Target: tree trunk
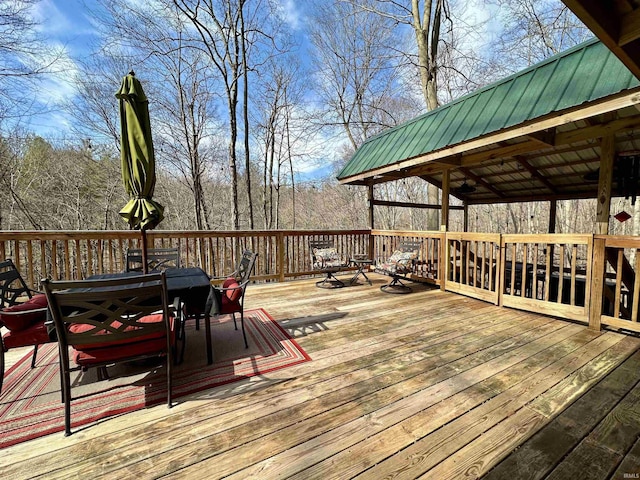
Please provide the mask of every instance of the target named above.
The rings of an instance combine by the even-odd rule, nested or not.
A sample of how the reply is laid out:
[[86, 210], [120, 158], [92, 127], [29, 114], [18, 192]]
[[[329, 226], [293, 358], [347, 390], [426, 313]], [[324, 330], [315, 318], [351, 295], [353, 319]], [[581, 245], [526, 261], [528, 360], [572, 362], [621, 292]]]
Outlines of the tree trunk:
[[431, 17], [433, 6], [433, 0], [425, 0], [423, 16], [421, 20], [420, 13], [420, 4], [419, 0], [412, 0], [412, 13], [413, 19], [412, 24], [416, 38], [416, 42], [418, 53], [418, 64], [422, 88], [426, 106], [428, 110], [432, 110], [438, 107], [437, 90], [437, 56], [441, 17], [444, 0], [436, 0], [435, 10], [433, 24], [431, 22]]
[[249, 214], [249, 221], [250, 229], [254, 229], [254, 218], [251, 179], [250, 156], [249, 127], [248, 98], [248, 72], [246, 48], [245, 27], [243, 11], [244, 5], [244, 0], [240, 5], [239, 9], [240, 27], [240, 41], [242, 58], [243, 80], [243, 110], [244, 132], [245, 168], [247, 194]]

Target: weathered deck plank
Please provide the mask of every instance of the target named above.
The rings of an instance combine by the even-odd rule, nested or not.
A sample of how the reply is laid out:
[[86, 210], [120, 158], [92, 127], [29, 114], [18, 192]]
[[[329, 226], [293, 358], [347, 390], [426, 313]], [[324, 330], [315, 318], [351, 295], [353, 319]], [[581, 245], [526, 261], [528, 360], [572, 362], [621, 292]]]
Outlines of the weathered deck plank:
[[[542, 467], [543, 477], [572, 458], [570, 452], [585, 462], [591, 456], [584, 445], [604, 445], [616, 452], [606, 471], [636, 472], [640, 450], [632, 434], [637, 425], [628, 418], [636, 400], [640, 340], [610, 332], [594, 333], [582, 326], [496, 306], [419, 285], [411, 296], [384, 295], [377, 287], [387, 279], [372, 274], [374, 285], [330, 290], [316, 289], [312, 280], [250, 287], [246, 308], [264, 307], [305, 349], [314, 361], [180, 399], [174, 409], [158, 406], [89, 425], [66, 438], [58, 434], [5, 449], [0, 456], [0, 476], [8, 478], [158, 478], [320, 478], [381, 478], [388, 474], [398, 478], [444, 478], [477, 477], [489, 471], [488, 478], [507, 478], [510, 465], [537, 464], [524, 455], [536, 453], [536, 440], [569, 429], [570, 422], [579, 422], [580, 412], [591, 412], [590, 426], [572, 430], [574, 436], [559, 441], [564, 452], [559, 458], [549, 456]], [[611, 433], [623, 424], [632, 428], [618, 445]]]

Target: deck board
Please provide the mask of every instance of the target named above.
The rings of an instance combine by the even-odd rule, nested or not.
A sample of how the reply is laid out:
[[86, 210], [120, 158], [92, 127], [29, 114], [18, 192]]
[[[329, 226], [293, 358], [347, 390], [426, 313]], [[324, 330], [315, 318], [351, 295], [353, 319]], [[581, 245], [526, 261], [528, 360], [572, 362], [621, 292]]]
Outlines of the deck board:
[[[363, 285], [333, 290], [317, 289], [312, 280], [252, 286], [247, 293], [247, 308], [264, 307], [310, 355], [313, 361], [179, 399], [172, 410], [161, 405], [91, 424], [66, 438], [60, 433], [5, 449], [0, 456], [2, 478], [232, 478], [384, 478], [479, 478], [513, 478], [514, 469], [526, 478], [566, 478], [604, 448], [613, 455], [600, 455], [597, 471], [633, 473], [640, 470], [636, 403], [639, 392], [640, 339], [611, 332], [593, 332], [580, 325], [497, 306], [418, 284], [411, 295], [387, 295], [378, 290], [385, 278], [373, 274], [374, 286]], [[552, 437], [558, 448], [544, 455], [543, 448]], [[626, 436], [611, 436], [624, 423]], [[584, 414], [586, 424], [572, 429]], [[12, 362], [21, 352], [8, 351]]]

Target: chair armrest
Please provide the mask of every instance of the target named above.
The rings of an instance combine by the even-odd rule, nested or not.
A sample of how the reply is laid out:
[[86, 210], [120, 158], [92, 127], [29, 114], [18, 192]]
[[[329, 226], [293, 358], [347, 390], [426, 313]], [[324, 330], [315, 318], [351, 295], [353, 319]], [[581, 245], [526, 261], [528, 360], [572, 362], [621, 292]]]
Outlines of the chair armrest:
[[244, 289], [249, 282], [251, 280], [247, 280], [241, 284], [238, 285], [233, 287], [228, 287], [224, 288], [215, 286], [212, 285], [212, 288], [220, 292], [232, 291], [240, 289]]

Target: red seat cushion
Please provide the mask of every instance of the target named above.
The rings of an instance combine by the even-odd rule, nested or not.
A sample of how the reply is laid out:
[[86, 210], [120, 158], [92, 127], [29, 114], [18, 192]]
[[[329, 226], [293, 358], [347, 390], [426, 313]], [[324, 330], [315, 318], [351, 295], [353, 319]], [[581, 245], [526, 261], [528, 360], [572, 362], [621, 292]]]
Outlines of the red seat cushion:
[[166, 338], [156, 338], [147, 341], [130, 343], [118, 346], [113, 345], [105, 348], [94, 348], [82, 350], [73, 349], [72, 357], [77, 365], [84, 366], [89, 366], [109, 362], [115, 362], [141, 355], [152, 354], [158, 352], [166, 351]]
[[[158, 338], [164, 338], [164, 331], [155, 331], [148, 334], [136, 337], [132, 337], [111, 341], [102, 340], [100, 344], [82, 344], [74, 345], [75, 349], [80, 350], [86, 350], [98, 348], [105, 348], [113, 346], [118, 346], [131, 343], [137, 343]], [[69, 326], [69, 332], [77, 334], [88, 332], [96, 329], [96, 325], [77, 323]], [[163, 314], [146, 315], [136, 321], [139, 323], [159, 323], [163, 322]], [[111, 332], [102, 329], [94, 331], [93, 336], [100, 336], [111, 335]], [[142, 327], [128, 326], [123, 330], [127, 333]], [[119, 328], [123, 324], [115, 320], [112, 324], [112, 328]], [[170, 327], [173, 331], [173, 316], [170, 319]]]
[[11, 331], [3, 336], [3, 342], [7, 350], [8, 349], [25, 346], [45, 344], [51, 341], [44, 322], [36, 323], [24, 329], [16, 331]]
[[[15, 332], [26, 329], [37, 322], [44, 322], [46, 319], [46, 310], [31, 312], [30, 311], [38, 309], [42, 309], [47, 307], [47, 300], [45, 294], [39, 294], [32, 296], [28, 301], [5, 308], [0, 311], [0, 322], [6, 326], [10, 331]], [[2, 315], [3, 312], [21, 313], [18, 315]]]
[[220, 314], [227, 314], [239, 312], [243, 309], [240, 302], [243, 290], [242, 288], [234, 288], [240, 286], [235, 279], [227, 279], [223, 285], [223, 288], [231, 288], [231, 290], [224, 291], [221, 297]]
[[[115, 362], [136, 356], [156, 353], [166, 350], [166, 340], [163, 332], [159, 331], [142, 336], [102, 343], [95, 345], [78, 345], [73, 348], [72, 357], [78, 366], [89, 366], [109, 362]], [[137, 321], [144, 323], [157, 323], [163, 321], [162, 313], [143, 317]], [[70, 327], [77, 333], [89, 331], [96, 327], [86, 324], [75, 324]], [[175, 340], [175, 318], [170, 317], [170, 343], [173, 344]], [[101, 330], [94, 335], [109, 335], [109, 331]], [[131, 331], [136, 327], [127, 327], [125, 331]], [[119, 322], [114, 322], [114, 326], [118, 326]]]

